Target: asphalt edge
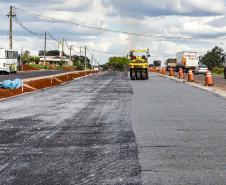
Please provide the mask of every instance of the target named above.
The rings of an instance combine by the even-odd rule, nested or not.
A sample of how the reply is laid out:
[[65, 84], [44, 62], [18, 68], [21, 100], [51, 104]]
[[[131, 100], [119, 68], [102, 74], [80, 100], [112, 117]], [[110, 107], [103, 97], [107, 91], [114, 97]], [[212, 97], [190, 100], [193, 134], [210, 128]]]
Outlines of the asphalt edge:
[[178, 79], [178, 77], [173, 77], [165, 75], [158, 73], [154, 73], [157, 74], [161, 77], [173, 80], [177, 82], [178, 82], [189, 85], [189, 86], [201, 89], [202, 90], [207, 91], [214, 94], [215, 95], [221, 96], [222, 97], [226, 99], [226, 92], [219, 88], [217, 88], [213, 86], [206, 86], [193, 82], [187, 82], [187, 80], [185, 79]]

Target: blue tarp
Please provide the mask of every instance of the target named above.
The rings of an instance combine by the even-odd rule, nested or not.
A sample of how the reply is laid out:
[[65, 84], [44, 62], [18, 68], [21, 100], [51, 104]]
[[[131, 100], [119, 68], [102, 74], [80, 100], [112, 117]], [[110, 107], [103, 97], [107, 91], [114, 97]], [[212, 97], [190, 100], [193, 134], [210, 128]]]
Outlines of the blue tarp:
[[17, 89], [21, 87], [22, 85], [22, 80], [18, 79], [16, 79], [12, 81], [10, 80], [4, 80], [1, 84], [0, 82], [0, 86], [1, 88], [10, 89]]

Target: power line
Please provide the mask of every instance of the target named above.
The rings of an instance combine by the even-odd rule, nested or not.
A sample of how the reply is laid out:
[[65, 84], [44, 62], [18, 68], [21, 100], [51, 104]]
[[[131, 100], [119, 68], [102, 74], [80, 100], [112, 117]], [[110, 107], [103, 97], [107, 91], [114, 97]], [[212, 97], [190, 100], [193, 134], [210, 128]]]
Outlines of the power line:
[[[46, 35], [43, 33], [38, 33], [33, 31], [23, 24], [18, 18], [19, 17], [14, 17], [15, 22], [23, 29], [29, 33], [36, 36], [40, 37]], [[59, 40], [54, 37], [50, 32], [46, 32], [46, 33], [49, 37], [50, 38], [54, 41], [58, 42]]]
[[[31, 34], [38, 36], [44, 36], [44, 34], [37, 33], [33, 31], [28, 28], [20, 21], [19, 20], [16, 16], [15, 18], [14, 18], [17, 23], [25, 30]], [[95, 52], [100, 53], [111, 55], [124, 56], [124, 54], [121, 54], [113, 52], [107, 52], [100, 50], [93, 49], [87, 48], [88, 52], [92, 55], [94, 55], [89, 52], [91, 51]], [[54, 37], [50, 32], [47, 32], [47, 35], [53, 40], [58, 42], [59, 40]], [[70, 47], [66, 39], [65, 38], [65, 43], [68, 50], [70, 50]], [[81, 46], [71, 45], [72, 47], [81, 48], [79, 47]], [[164, 57], [162, 56], [151, 56], [152, 58], [155, 57]], [[84, 49], [85, 47], [80, 47], [83, 48]]]
[[54, 41], [59, 42], [59, 39], [57, 39], [49, 32], [47, 32], [47, 35]]
[[22, 28], [29, 33], [36, 36], [44, 36], [44, 34], [42, 34], [35, 32], [31, 30], [22, 23], [18, 18], [19, 17], [14, 17], [15, 22]]
[[52, 22], [68, 24], [83, 27], [89, 29], [97, 30], [102, 31], [117, 33], [121, 33], [130, 35], [139, 36], [152, 37], [157, 38], [174, 39], [183, 39], [188, 40], [192, 39], [191, 37], [183, 36], [173, 36], [167, 35], [169, 36], [163, 35], [152, 34], [146, 33], [138, 33], [126, 31], [110, 29], [109, 28], [105, 28], [94, 26], [87, 25], [74, 22], [70, 21], [67, 21], [51, 17], [41, 15], [37, 13], [33, 13], [19, 8], [14, 7], [15, 10], [21, 13], [35, 17], [37, 17], [44, 20], [52, 21]]
[[[42, 34], [35, 32], [31, 30], [27, 27], [16, 17], [14, 18], [15, 20], [17, 24], [18, 22], [19, 26], [20, 26], [26, 31], [33, 35], [38, 36], [44, 36], [44, 34]], [[124, 54], [122, 54], [111, 52], [103, 52], [105, 51], [92, 49], [87, 48], [87, 50], [100, 53], [107, 54], [111, 55], [124, 56]], [[56, 39], [50, 32], [46, 32], [49, 37], [53, 40], [59, 42], [59, 39]], [[70, 50], [70, 47], [66, 39], [65, 38], [65, 43], [68, 50]], [[86, 47], [75, 46], [77, 45], [72, 45], [70, 46], [78, 48], [83, 48], [83, 49]]]

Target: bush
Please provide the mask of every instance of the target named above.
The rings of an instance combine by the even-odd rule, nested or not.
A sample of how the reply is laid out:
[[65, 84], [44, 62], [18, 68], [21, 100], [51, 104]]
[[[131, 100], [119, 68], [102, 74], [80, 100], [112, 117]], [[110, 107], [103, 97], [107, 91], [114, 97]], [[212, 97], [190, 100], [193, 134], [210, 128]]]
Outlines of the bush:
[[216, 67], [214, 68], [213, 68], [212, 72], [216, 74], [224, 74], [224, 68], [222, 67]]
[[110, 59], [109, 57], [109, 62], [107, 64], [110, 69], [117, 71], [124, 71], [128, 69], [129, 61], [126, 57], [111, 57]]

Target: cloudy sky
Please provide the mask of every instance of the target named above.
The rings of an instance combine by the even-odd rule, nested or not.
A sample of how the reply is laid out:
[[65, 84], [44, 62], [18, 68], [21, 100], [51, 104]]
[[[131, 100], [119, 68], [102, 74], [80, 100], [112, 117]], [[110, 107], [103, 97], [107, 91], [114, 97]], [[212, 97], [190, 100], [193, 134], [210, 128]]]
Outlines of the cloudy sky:
[[[58, 40], [65, 38], [69, 45], [82, 46], [87, 45], [88, 48], [105, 52], [111, 52], [126, 55], [129, 49], [134, 48], [149, 48], [152, 56], [151, 60], [158, 59], [164, 60], [166, 58], [175, 56], [176, 52], [187, 50], [197, 51], [201, 54], [209, 50], [216, 45], [218, 45], [226, 49], [226, 44], [224, 44], [226, 36], [226, 0], [150, 0], [68, 0], [0, 0], [0, 47], [8, 48], [8, 33], [9, 21], [6, 15], [8, 13], [10, 5], [23, 10], [70, 22], [102, 28], [144, 34], [147, 36], [142, 36], [111, 32], [85, 28], [71, 24], [62, 24], [43, 20], [37, 17], [24, 14], [20, 11], [16, 10], [17, 19], [30, 30], [41, 35], [46, 31], [50, 33]], [[21, 50], [22, 45], [24, 50], [29, 50], [33, 54], [37, 55], [38, 51], [43, 49], [44, 41], [44, 37], [32, 34], [25, 30], [18, 24], [14, 21], [13, 27], [14, 27], [13, 37], [14, 43], [14, 49]], [[89, 51], [94, 54], [99, 63], [105, 63], [110, 55]], [[48, 36], [47, 49], [57, 49], [59, 44]], [[74, 53], [78, 54], [78, 48], [74, 47]], [[68, 52], [66, 47], [64, 51]], [[156, 35], [159, 37], [152, 37]]]

